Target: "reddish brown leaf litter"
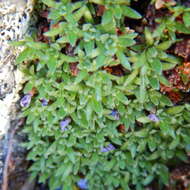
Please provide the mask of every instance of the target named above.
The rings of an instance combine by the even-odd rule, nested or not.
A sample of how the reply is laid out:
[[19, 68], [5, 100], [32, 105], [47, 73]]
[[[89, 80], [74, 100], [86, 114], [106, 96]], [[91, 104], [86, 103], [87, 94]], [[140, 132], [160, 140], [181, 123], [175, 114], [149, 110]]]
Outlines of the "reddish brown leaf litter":
[[97, 16], [102, 16], [104, 13], [106, 9], [105, 6], [101, 5], [98, 5], [97, 10]]
[[66, 46], [62, 51], [66, 53], [66, 54], [70, 56], [74, 56], [75, 54], [74, 53], [75, 47], [71, 46], [68, 42], [66, 45]]
[[123, 33], [120, 28], [116, 28], [116, 32], [118, 36], [123, 35]]
[[185, 39], [179, 42], [177, 42], [174, 48], [174, 54], [176, 54], [176, 55], [181, 57], [184, 58], [185, 61], [190, 61], [190, 38], [186, 39]]
[[113, 75], [118, 76], [120, 77], [125, 75], [126, 71], [121, 65], [117, 65], [115, 66], [108, 66], [103, 68], [103, 70], [104, 70]]
[[170, 83], [173, 89], [174, 88], [184, 91], [188, 91], [189, 90], [189, 86], [188, 84], [184, 84], [184, 83], [181, 76], [181, 72], [180, 72], [178, 67], [175, 68], [170, 71], [165, 72], [165, 74], [168, 73], [170, 74], [167, 76], [167, 78]]
[[48, 37], [44, 36], [44, 33], [48, 31], [49, 29], [49, 27], [48, 26], [40, 25], [38, 29], [37, 38], [38, 41], [48, 43], [49, 41]]
[[38, 32], [37, 33], [37, 41], [43, 42], [45, 43], [49, 43], [49, 41], [48, 37], [44, 36], [44, 33], [48, 31], [49, 31], [50, 22], [51, 21], [47, 19], [48, 15], [48, 11], [44, 10], [46, 11], [42, 11], [39, 16], [39, 21], [37, 25]]
[[125, 125], [121, 124], [117, 127], [118, 132], [123, 133], [125, 133], [126, 132]]
[[33, 96], [37, 94], [38, 93], [36, 88], [34, 86], [31, 91], [28, 93], [32, 95], [30, 96]]
[[166, 4], [167, 3], [171, 5], [176, 5], [176, 1], [174, 0], [156, 0], [155, 3], [155, 8], [158, 9], [164, 8]]
[[167, 17], [168, 15], [168, 17], [171, 16], [172, 13], [168, 11], [170, 10], [166, 9], [159, 9], [157, 10], [154, 4], [150, 4], [147, 9], [145, 19], [146, 17], [147, 23], [145, 24], [151, 28], [149, 29], [155, 30], [158, 25], [158, 23], [156, 21], [157, 18]]
[[48, 18], [48, 13], [50, 13], [46, 10], [42, 11], [41, 11], [39, 15], [43, 18], [47, 18], [46, 19]]
[[180, 92], [173, 90], [171, 91], [166, 93], [166, 94], [172, 102], [176, 104], [182, 101], [182, 96]]
[[176, 66], [174, 69], [170, 70], [164, 72], [165, 77], [167, 78], [171, 85], [170, 87], [163, 85], [161, 85], [161, 92], [165, 93], [174, 103], [176, 103], [180, 102], [183, 98], [182, 94], [184, 93], [182, 92], [188, 92], [190, 89], [190, 38], [185, 37], [187, 36], [182, 36], [183, 38], [183, 40], [179, 42], [178, 42], [168, 51], [173, 54], [180, 57], [184, 60], [181, 65]]
[[184, 166], [180, 166], [176, 168], [173, 170], [172, 171], [170, 177], [171, 175], [171, 181], [173, 181], [177, 183], [178, 187], [176, 190], [187, 190], [187, 189], [189, 190], [190, 186], [190, 166], [188, 165], [182, 165]]
[[[165, 76], [168, 80], [171, 85], [172, 86], [166, 86], [162, 84], [161, 83], [160, 91], [168, 96], [174, 103], [178, 103], [179, 102], [183, 99], [182, 94], [184, 92], [188, 92], [190, 89], [190, 62], [185, 62], [181, 64], [183, 65], [178, 66], [171, 70], [165, 71], [164, 74]], [[184, 80], [185, 78], [186, 80], [186, 81]]]
[[70, 63], [70, 68], [72, 77], [73, 76], [77, 76], [79, 72], [78, 66], [77, 68], [78, 63]]
[[178, 69], [181, 74], [187, 75], [188, 78], [190, 78], [190, 62], [184, 62], [180, 67], [179, 65]]

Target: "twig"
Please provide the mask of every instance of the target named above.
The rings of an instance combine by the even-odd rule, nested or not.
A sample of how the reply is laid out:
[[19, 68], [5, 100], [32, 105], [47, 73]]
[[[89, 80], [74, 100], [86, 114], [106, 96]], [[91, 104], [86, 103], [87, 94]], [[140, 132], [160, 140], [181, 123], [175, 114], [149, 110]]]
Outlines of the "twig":
[[17, 128], [16, 126], [12, 131], [10, 135], [10, 137], [8, 145], [8, 150], [7, 155], [5, 161], [3, 173], [3, 179], [2, 188], [0, 189], [4, 190], [8, 190], [8, 179], [9, 173], [8, 175], [9, 165], [10, 159], [12, 154], [13, 142], [13, 138]]

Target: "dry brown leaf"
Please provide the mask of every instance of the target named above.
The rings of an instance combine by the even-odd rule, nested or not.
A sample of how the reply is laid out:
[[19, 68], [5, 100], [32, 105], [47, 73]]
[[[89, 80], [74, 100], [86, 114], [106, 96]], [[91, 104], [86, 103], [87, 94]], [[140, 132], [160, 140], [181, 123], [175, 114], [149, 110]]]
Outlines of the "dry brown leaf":
[[184, 58], [186, 62], [190, 57], [190, 39], [184, 39], [183, 41], [176, 43], [176, 45], [174, 51], [175, 54]]
[[98, 5], [97, 16], [102, 16], [104, 13], [106, 9], [105, 6], [101, 5]]
[[161, 8], [165, 7], [165, 3], [169, 3], [171, 5], [175, 5], [176, 4], [175, 0], [156, 0], [155, 5], [156, 10], [157, 9], [161, 9]]
[[72, 77], [73, 76], [77, 76], [79, 72], [78, 66], [77, 68], [78, 63], [70, 63], [70, 68]]

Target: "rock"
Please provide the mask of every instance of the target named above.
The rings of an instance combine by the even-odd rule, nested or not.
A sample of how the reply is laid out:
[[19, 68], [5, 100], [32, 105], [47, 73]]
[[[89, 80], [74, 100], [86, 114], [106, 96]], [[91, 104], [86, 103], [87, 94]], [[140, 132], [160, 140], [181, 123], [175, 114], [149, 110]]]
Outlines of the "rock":
[[17, 68], [15, 64], [15, 60], [17, 56], [22, 49], [23, 48], [16, 48], [10, 45], [10, 41], [17, 41], [23, 39], [26, 34], [27, 34], [30, 21], [30, 15], [32, 10], [33, 4], [33, 0], [0, 0], [0, 123], [1, 121], [0, 130], [0, 183], [1, 185], [2, 174], [3, 168], [2, 168], [4, 157], [6, 157], [6, 145], [7, 141], [5, 140], [8, 136], [8, 128], [14, 128], [15, 123], [11, 121], [16, 119], [18, 115], [18, 109], [15, 103], [20, 99], [18, 92], [22, 89], [22, 85], [25, 81], [23, 76], [21, 72]]
[[29, 178], [25, 183], [21, 189], [22, 190], [34, 190], [35, 185], [35, 181], [33, 180], [32, 182]]

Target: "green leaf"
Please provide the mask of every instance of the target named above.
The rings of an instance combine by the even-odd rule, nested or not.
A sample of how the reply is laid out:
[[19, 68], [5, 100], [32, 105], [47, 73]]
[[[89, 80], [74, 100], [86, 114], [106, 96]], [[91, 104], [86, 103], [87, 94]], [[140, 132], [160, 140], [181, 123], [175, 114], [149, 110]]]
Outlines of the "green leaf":
[[159, 84], [159, 80], [157, 78], [151, 77], [149, 75], [148, 79], [149, 78], [150, 85], [151, 85], [153, 89], [159, 90], [160, 86]]
[[168, 49], [174, 42], [173, 43], [170, 39], [169, 41], [165, 41], [161, 43], [157, 46], [157, 50], [158, 49], [163, 51]]
[[131, 70], [131, 66], [130, 63], [129, 63], [127, 58], [124, 53], [120, 52], [117, 52], [117, 56], [119, 59], [121, 63], [126, 69]]
[[97, 84], [95, 88], [96, 100], [98, 101], [102, 101], [102, 86], [99, 84]]
[[49, 30], [49, 31], [44, 33], [45, 36], [49, 37], [53, 37], [63, 32], [63, 28], [61, 27], [57, 27], [59, 28], [53, 28]]
[[180, 113], [184, 110], [185, 107], [183, 106], [173, 106], [175, 107], [168, 108], [166, 111], [167, 113], [172, 115]]
[[75, 163], [75, 153], [72, 149], [68, 149], [67, 151], [67, 155], [69, 159], [70, 159], [72, 163]]
[[162, 64], [159, 59], [154, 59], [151, 61], [149, 61], [152, 69], [153, 70], [158, 74], [161, 74], [162, 72]]
[[146, 116], [141, 117], [137, 118], [137, 121], [141, 123], [150, 123], [151, 122], [149, 118]]
[[102, 20], [102, 24], [104, 25], [108, 24], [113, 21], [113, 15], [111, 10], [106, 10], [103, 15]]
[[170, 144], [169, 146], [169, 150], [170, 148], [171, 150], [176, 148], [180, 143], [180, 139], [178, 135]]
[[66, 180], [64, 179], [67, 178], [72, 171], [73, 166], [70, 162], [69, 164], [65, 164], [64, 172], [62, 174], [62, 181]]
[[56, 59], [54, 57], [50, 57], [47, 62], [47, 66], [48, 66], [50, 72], [53, 73], [55, 72], [57, 64]]
[[190, 34], [190, 31], [188, 27], [187, 27], [183, 24], [176, 22], [175, 25], [176, 30], [181, 33], [188, 34]]
[[136, 68], [126, 79], [124, 85], [125, 86], [129, 85], [130, 84], [134, 81], [137, 76], [139, 72], [138, 68], [137, 70]]
[[16, 60], [16, 63], [23, 63], [21, 62], [29, 60], [33, 58], [33, 54], [35, 53], [33, 49], [27, 48], [25, 48], [19, 55]]
[[93, 108], [92, 108], [91, 104], [87, 104], [87, 106], [85, 110], [86, 116], [87, 121], [90, 121], [92, 117], [92, 112]]
[[174, 68], [177, 64], [178, 63], [163, 63], [162, 67], [163, 65], [163, 71], [168, 70], [170, 70]]
[[148, 146], [151, 152], [155, 151], [157, 144], [156, 146], [156, 141], [154, 137], [150, 137], [152, 138], [148, 139]]
[[44, 43], [40, 42], [27, 42], [26, 45], [27, 46], [33, 49], [34, 49], [41, 50], [39, 49], [43, 50], [48, 48], [48, 45]]
[[[81, 18], [82, 17], [83, 17], [86, 11], [86, 6], [84, 6], [82, 7], [73, 14], [72, 16], [75, 20], [77, 23]], [[69, 16], [70, 16], [70, 15], [69, 14]]]
[[169, 135], [174, 138], [175, 138], [175, 134], [172, 124], [171, 127], [168, 123], [164, 122], [160, 122], [160, 126], [159, 124], [162, 133], [165, 137], [165, 135]]
[[89, 9], [87, 8], [89, 7], [85, 7], [86, 9], [86, 11], [84, 13], [84, 17], [86, 22], [93, 23], [94, 22], [93, 19], [92, 15]]
[[113, 8], [113, 11], [114, 15], [117, 19], [121, 19], [122, 15], [122, 11], [121, 6], [117, 5]]
[[139, 130], [139, 131], [134, 133], [135, 136], [138, 137], [142, 138], [147, 137], [148, 133], [148, 130], [146, 129], [143, 129]]
[[90, 42], [86, 42], [84, 45], [85, 51], [87, 56], [89, 56], [91, 54], [94, 49], [94, 41], [89, 41]]
[[161, 104], [169, 106], [173, 106], [173, 104], [169, 98], [167, 96], [163, 95], [159, 98]]
[[121, 102], [126, 105], [129, 104], [129, 100], [128, 99], [125, 95], [126, 94], [121, 93], [123, 92], [117, 91], [116, 94], [116, 99], [120, 101]]
[[80, 71], [76, 78], [75, 79], [75, 84], [78, 84], [79, 83], [88, 76], [88, 72], [84, 71]]
[[24, 46], [25, 45], [25, 41], [12, 41], [8, 43], [12, 46]]
[[140, 103], [144, 103], [146, 95], [146, 89], [145, 84], [145, 80], [144, 76], [141, 76], [140, 90], [140, 96], [139, 97]]
[[183, 15], [183, 21], [186, 27], [189, 27], [190, 25], [190, 12], [185, 12]]
[[77, 58], [75, 57], [69, 56], [62, 54], [60, 55], [61, 61], [69, 63], [76, 62], [77, 62]]
[[49, 7], [56, 7], [56, 2], [52, 0], [43, 0], [41, 1]]
[[147, 186], [148, 185], [151, 183], [154, 178], [154, 176], [150, 175], [146, 177], [143, 181], [143, 185]]
[[123, 14], [127, 17], [135, 19], [141, 19], [142, 17], [137, 11], [127, 6], [122, 6]]
[[102, 5], [104, 4], [104, 0], [89, 0], [89, 2]]
[[95, 98], [92, 98], [91, 101], [91, 106], [94, 111], [101, 117], [103, 114], [103, 107], [100, 101], [99, 103]]
[[167, 167], [163, 165], [162, 167], [158, 169], [160, 177], [162, 181], [165, 185], [168, 185], [169, 179], [169, 172]]
[[146, 41], [148, 45], [152, 45], [154, 42], [153, 34], [151, 32], [146, 26], [144, 32]]
[[106, 56], [102, 55], [99, 55], [96, 59], [96, 66], [95, 64], [96, 67], [95, 68], [97, 69], [105, 65], [106, 61]]
[[163, 76], [158, 76], [160, 82], [166, 86], [170, 87], [171, 85], [167, 79]]
[[69, 41], [72, 46], [75, 46], [75, 44], [78, 38], [78, 36], [75, 32], [71, 31], [69, 31], [68, 35], [68, 39]]

